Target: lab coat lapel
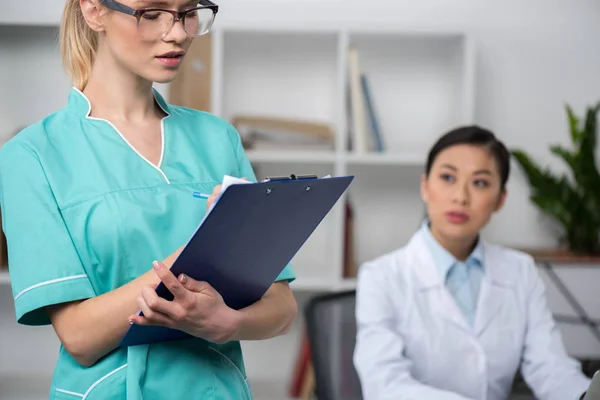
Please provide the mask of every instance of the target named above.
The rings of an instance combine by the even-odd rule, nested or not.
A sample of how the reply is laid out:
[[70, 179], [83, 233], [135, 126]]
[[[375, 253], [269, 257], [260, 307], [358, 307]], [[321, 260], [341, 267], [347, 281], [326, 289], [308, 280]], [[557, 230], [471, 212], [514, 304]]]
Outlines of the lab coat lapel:
[[423, 233], [419, 230], [409, 241], [408, 246], [413, 262], [411, 264], [417, 277], [417, 286], [419, 290], [419, 295], [423, 297], [423, 304], [429, 304], [433, 311], [443, 319], [449, 321], [464, 330], [472, 334], [472, 329], [463, 313], [458, 306], [450, 293], [446, 288], [438, 270], [435, 265], [432, 255], [427, 247]]
[[481, 284], [480, 293], [477, 304], [475, 323], [475, 332], [477, 336], [481, 336], [494, 319], [499, 316], [502, 308], [507, 301], [507, 296], [512, 296], [511, 283], [506, 277], [503, 272], [502, 258], [495, 246], [484, 244], [484, 264], [485, 272]]

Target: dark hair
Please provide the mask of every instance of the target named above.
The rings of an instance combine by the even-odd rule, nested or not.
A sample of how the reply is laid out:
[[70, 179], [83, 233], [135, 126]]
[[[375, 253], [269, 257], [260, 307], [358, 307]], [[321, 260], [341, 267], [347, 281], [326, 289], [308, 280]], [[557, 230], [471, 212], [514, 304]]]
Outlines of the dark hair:
[[510, 155], [504, 144], [496, 138], [492, 132], [475, 125], [456, 128], [448, 132], [438, 139], [429, 152], [427, 159], [425, 172], [428, 177], [431, 169], [431, 168], [438, 154], [445, 149], [456, 145], [467, 144], [481, 146], [487, 148], [495, 159], [500, 173], [501, 183], [501, 188], [504, 189], [510, 173]]

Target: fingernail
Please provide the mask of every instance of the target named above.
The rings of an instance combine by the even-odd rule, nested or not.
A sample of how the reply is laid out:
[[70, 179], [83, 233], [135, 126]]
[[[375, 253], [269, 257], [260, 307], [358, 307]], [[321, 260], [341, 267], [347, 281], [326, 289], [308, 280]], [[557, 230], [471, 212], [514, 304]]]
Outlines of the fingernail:
[[129, 324], [132, 325], [134, 324], [134, 321], [131, 319], [129, 319]]
[[187, 276], [185, 274], [181, 274], [179, 277], [180, 282], [185, 285], [188, 281]]
[[158, 269], [159, 271], [161, 267], [159, 262], [158, 261], [154, 261], [153, 264], [154, 269], [158, 271]]

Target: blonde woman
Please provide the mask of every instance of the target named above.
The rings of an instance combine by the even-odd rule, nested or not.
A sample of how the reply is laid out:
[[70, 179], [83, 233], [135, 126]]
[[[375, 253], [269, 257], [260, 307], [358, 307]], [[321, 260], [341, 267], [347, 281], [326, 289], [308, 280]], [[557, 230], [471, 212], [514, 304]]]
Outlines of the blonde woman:
[[[183, 276], [175, 277], [168, 269], [215, 197], [202, 204], [191, 195], [195, 191], [216, 191], [224, 174], [255, 179], [237, 133], [231, 125], [207, 113], [171, 106], [152, 87], [153, 82], [168, 82], [174, 79], [193, 37], [208, 33], [218, 8], [210, 1], [67, 0], [60, 32], [63, 58], [75, 84], [65, 107], [21, 132], [0, 149], [0, 204], [8, 245], [11, 279], [18, 322], [27, 325], [52, 324], [62, 344], [48, 398], [73, 400], [120, 399], [251, 399], [239, 341], [265, 339], [286, 333], [297, 314], [296, 303], [287, 283], [295, 277], [287, 265], [261, 301], [243, 310], [228, 309], [219, 294], [208, 285]], [[168, 326], [190, 333], [194, 339], [124, 348], [118, 346], [131, 323]], [[162, 280], [176, 295], [173, 302], [157, 298], [154, 289]], [[142, 308], [145, 318], [135, 315]]]

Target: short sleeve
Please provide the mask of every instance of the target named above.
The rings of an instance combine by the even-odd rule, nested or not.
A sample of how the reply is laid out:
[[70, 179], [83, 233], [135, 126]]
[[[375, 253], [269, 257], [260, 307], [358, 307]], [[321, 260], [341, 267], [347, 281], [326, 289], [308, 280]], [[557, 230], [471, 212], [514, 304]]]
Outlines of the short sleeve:
[[2, 213], [2, 225], [7, 241], [9, 270], [17, 320], [22, 325], [46, 325], [51, 322], [43, 307], [50, 305], [93, 297], [94, 291], [74, 246], [39, 158], [34, 152], [19, 143], [7, 142], [0, 151], [0, 209]]
[[[230, 130], [231, 139], [235, 149], [239, 170], [240, 177], [244, 177], [251, 181], [256, 182], [256, 177], [250, 162], [245, 152], [238, 132], [231, 125]], [[292, 282], [297, 278], [290, 263], [286, 266], [275, 280], [276, 281], [285, 281]]]

